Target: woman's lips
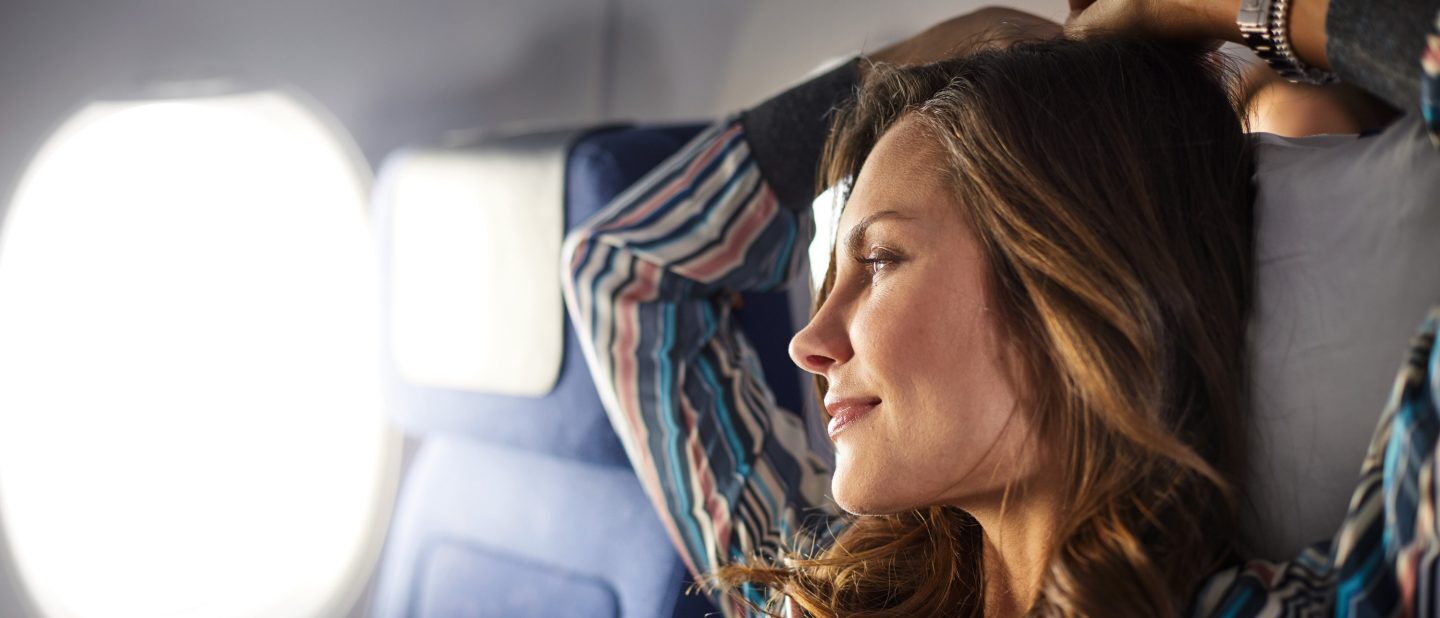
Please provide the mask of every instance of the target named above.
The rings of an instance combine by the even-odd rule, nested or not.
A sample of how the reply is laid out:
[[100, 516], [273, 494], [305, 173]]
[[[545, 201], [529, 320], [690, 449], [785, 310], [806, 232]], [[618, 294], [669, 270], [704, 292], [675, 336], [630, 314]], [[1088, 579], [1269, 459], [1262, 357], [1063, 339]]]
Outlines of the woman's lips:
[[880, 402], [875, 399], [849, 399], [832, 402], [826, 405], [827, 410], [832, 417], [828, 426], [829, 437], [834, 441], [838, 433], [872, 411]]

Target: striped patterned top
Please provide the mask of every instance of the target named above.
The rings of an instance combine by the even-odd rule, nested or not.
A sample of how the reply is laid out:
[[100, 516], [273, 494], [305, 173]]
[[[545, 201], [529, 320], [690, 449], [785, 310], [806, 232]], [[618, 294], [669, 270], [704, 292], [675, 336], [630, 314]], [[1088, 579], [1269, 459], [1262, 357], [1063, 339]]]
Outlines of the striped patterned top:
[[[763, 379], [757, 356], [730, 313], [735, 292], [775, 290], [800, 277], [814, 225], [808, 208], [787, 206], [764, 176], [740, 116], [714, 125], [566, 238], [563, 255], [564, 293], [604, 405], [645, 488], [686, 565], [696, 575], [751, 555], [775, 556], [782, 547], [813, 551], [833, 540], [844, 515], [827, 496], [832, 463], [812, 453], [803, 421], [796, 412], [779, 407]], [[1373, 615], [1438, 615], [1440, 535], [1435, 516], [1436, 439], [1440, 436], [1440, 352], [1434, 345], [1439, 309], [1424, 323], [1377, 429], [1343, 528], [1333, 540], [1315, 545], [1288, 563], [1246, 562], [1212, 576], [1193, 601], [1195, 616]], [[1428, 57], [1423, 91], [1437, 92], [1433, 57]], [[747, 615], [746, 607], [731, 599], [722, 608], [727, 616]], [[767, 591], [749, 588], [747, 598], [762, 604]]]
[[[811, 452], [804, 423], [797, 413], [779, 407], [764, 381], [757, 356], [731, 316], [733, 291], [778, 289], [802, 273], [804, 251], [814, 233], [809, 211], [785, 208], [761, 176], [738, 118], [713, 126], [566, 239], [564, 250], [566, 304], [584, 347], [603, 402], [635, 468], [691, 573], [707, 572], [746, 555], [776, 556], [783, 541], [825, 536], [838, 511], [827, 498], [832, 465]], [[748, 596], [759, 601], [765, 592], [753, 589]], [[728, 615], [740, 615], [738, 607], [727, 607]]]
[[1421, 109], [1433, 144], [1440, 148], [1440, 14], [1431, 24], [1426, 36], [1426, 46], [1421, 59], [1422, 78], [1421, 83]]

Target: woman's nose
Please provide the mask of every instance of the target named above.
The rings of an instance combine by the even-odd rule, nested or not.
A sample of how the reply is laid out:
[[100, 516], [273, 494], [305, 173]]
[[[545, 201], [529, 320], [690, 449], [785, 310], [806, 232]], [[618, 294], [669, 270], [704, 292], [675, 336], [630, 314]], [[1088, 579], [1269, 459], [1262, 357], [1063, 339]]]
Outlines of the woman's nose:
[[811, 321], [793, 337], [789, 346], [789, 354], [796, 365], [808, 372], [824, 376], [832, 365], [848, 361], [853, 354], [844, 328], [833, 320], [833, 311], [829, 314], [822, 309]]

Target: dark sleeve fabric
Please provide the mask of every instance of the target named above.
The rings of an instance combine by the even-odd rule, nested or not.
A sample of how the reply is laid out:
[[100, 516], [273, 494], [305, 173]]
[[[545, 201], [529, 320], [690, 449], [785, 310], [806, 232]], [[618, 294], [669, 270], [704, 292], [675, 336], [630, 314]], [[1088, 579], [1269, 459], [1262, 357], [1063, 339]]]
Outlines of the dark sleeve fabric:
[[853, 96], [858, 78], [858, 59], [853, 59], [742, 114], [741, 118], [754, 158], [765, 179], [775, 192], [782, 206], [794, 209], [809, 208], [817, 192], [817, 169], [832, 109]]
[[1326, 24], [1327, 43], [1326, 50], [1333, 69], [1343, 81], [1356, 85], [1383, 99], [1400, 110], [1409, 111], [1415, 110], [1420, 101], [1422, 70], [1420, 60], [1422, 50], [1426, 49], [1426, 36], [1434, 31], [1434, 20], [1440, 9], [1440, 0], [1330, 0]]

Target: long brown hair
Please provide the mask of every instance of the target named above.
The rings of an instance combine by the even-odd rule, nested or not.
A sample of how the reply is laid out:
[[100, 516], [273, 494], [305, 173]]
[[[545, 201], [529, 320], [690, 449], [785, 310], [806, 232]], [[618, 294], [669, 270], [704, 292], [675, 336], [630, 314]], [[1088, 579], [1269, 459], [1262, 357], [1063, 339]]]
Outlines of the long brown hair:
[[[1005, 334], [1020, 352], [1026, 411], [1064, 476], [1064, 511], [1032, 615], [1172, 616], [1183, 611], [1200, 580], [1236, 552], [1245, 384], [1244, 336], [1251, 286], [1251, 154], [1224, 63], [1207, 51], [1122, 39], [1055, 39], [977, 52], [964, 58], [913, 68], [874, 67], [856, 101], [839, 112], [825, 152], [821, 182], [825, 187], [853, 179], [882, 134], [902, 118], [919, 120], [945, 153], [955, 195], [983, 245], [990, 266], [989, 281]], [[952, 506], [931, 506], [896, 515], [851, 517], [833, 543], [815, 555], [794, 551], [777, 563], [759, 559], [723, 566], [711, 579], [722, 589], [756, 583], [771, 590], [770, 612], [785, 598], [812, 616], [978, 616], [984, 609], [983, 533], [971, 516]], [[832, 270], [816, 302], [817, 310], [834, 283]]]

